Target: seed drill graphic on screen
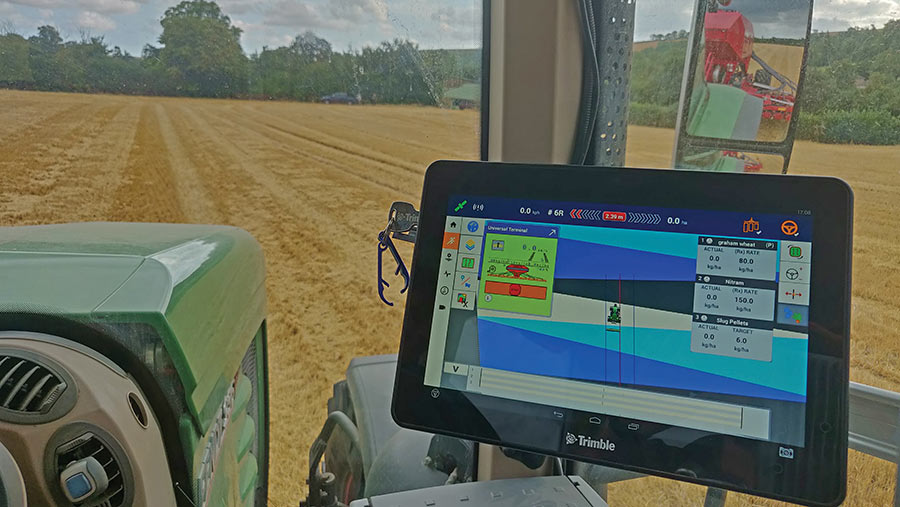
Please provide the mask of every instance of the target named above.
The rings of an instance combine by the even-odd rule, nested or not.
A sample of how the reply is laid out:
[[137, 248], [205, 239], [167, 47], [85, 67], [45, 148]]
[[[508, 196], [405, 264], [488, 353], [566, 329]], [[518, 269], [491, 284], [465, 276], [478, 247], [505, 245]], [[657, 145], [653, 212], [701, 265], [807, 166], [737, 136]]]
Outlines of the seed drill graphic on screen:
[[557, 243], [555, 228], [528, 225], [497, 223], [488, 223], [485, 236], [484, 259], [481, 272], [481, 308], [545, 316], [549, 316], [551, 312], [551, 302]]

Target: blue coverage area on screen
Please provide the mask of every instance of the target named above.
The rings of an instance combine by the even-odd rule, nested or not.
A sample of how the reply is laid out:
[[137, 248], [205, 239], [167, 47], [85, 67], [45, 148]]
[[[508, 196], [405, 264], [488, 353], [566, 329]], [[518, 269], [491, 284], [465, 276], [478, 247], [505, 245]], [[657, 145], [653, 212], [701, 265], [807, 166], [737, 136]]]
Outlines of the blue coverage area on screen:
[[[480, 363], [482, 367], [564, 378], [762, 398], [804, 403], [806, 396], [808, 340], [776, 331], [773, 339], [771, 362], [691, 352], [691, 309], [679, 308], [677, 302], [666, 303], [665, 291], [642, 296], [650, 304], [634, 303], [638, 309], [630, 324], [611, 334], [608, 325], [601, 317], [597, 323], [573, 322], [553, 315], [548, 319], [525, 317], [509, 312], [479, 312], [478, 325]], [[651, 231], [560, 225], [553, 298], [565, 299], [566, 303], [555, 302], [555, 308], [571, 303], [566, 313], [580, 321], [578, 306], [590, 295], [563, 292], [567, 286], [596, 287], [597, 291], [617, 291], [620, 298], [623, 290], [635, 299], [641, 283], [655, 283], [654, 288], [670, 286], [682, 305], [687, 294], [692, 295], [697, 269], [698, 235]], [[642, 323], [641, 314], [651, 316], [646, 324]]]
[[[563, 229], [558, 245], [556, 279], [602, 279], [617, 278], [624, 273], [628, 273], [628, 279], [635, 278], [641, 280], [672, 281], [692, 282], [696, 272], [696, 237], [688, 238], [695, 255], [691, 258], [590, 242], [567, 239]], [[674, 237], [686, 235], [669, 234]]]

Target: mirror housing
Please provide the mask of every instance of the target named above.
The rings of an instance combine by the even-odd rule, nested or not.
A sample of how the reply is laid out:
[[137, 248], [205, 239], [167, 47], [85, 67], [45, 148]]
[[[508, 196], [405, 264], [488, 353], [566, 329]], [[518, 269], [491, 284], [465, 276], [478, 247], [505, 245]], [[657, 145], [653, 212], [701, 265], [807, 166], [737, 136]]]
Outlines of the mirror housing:
[[695, 6], [680, 97], [673, 162], [673, 167], [724, 171], [757, 172], [776, 163], [783, 174], [787, 172], [797, 121], [798, 101], [804, 79], [812, 16], [812, 0], [698, 0]]

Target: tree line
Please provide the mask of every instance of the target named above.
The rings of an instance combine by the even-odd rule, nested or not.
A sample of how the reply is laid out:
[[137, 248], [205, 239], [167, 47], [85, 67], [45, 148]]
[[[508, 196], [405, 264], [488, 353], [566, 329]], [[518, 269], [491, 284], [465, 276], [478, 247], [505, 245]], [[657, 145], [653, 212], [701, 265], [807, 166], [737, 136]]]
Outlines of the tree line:
[[[438, 105], [446, 88], [482, 78], [478, 50], [421, 50], [412, 41], [397, 39], [357, 50], [336, 51], [328, 41], [309, 31], [295, 37], [291, 43], [246, 55], [240, 43], [241, 31], [213, 0], [186, 0], [166, 10], [161, 20], [162, 32], [156, 45], [147, 44], [137, 57], [108, 44], [103, 37], [83, 36], [80, 40], [64, 41], [54, 26], [40, 26], [35, 35], [27, 38], [15, 33], [0, 34], [0, 87], [36, 90], [151, 95], [277, 99], [311, 101], [331, 93], [346, 92], [370, 103]], [[839, 33], [815, 33], [811, 36], [805, 85], [798, 104], [799, 138], [828, 142], [851, 142], [877, 144], [900, 144], [900, 24], [900, 20], [889, 21], [883, 28], [855, 28]], [[686, 48], [685, 31], [653, 35], [658, 44], [635, 53], [632, 60], [630, 124], [674, 127]]]
[[54, 26], [40, 26], [36, 35], [27, 38], [15, 33], [0, 34], [0, 87], [32, 90], [226, 98], [245, 97], [310, 101], [331, 93], [346, 92], [366, 102], [439, 104], [445, 86], [460, 80], [480, 79], [480, 63], [447, 50], [421, 50], [412, 41], [397, 39], [359, 50], [335, 51], [329, 42], [311, 32], [305, 32], [283, 47], [267, 48], [247, 56], [240, 45], [241, 31], [213, 0], [186, 0], [166, 10], [161, 20], [162, 32], [157, 45], [146, 44], [140, 56], [133, 56], [115, 46], [111, 47], [102, 36], [84, 36], [79, 40], [65, 42]]

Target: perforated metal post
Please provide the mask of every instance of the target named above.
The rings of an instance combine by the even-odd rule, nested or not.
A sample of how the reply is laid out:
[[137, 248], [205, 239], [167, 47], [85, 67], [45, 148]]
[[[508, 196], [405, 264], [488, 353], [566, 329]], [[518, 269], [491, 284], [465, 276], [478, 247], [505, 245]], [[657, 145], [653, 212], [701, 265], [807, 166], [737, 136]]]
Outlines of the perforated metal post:
[[629, 85], [633, 47], [634, 29], [635, 0], [593, 0], [597, 32], [597, 48], [600, 67], [600, 109], [594, 133], [593, 152], [589, 158], [594, 164], [608, 166], [625, 166], [626, 133], [629, 97]]

